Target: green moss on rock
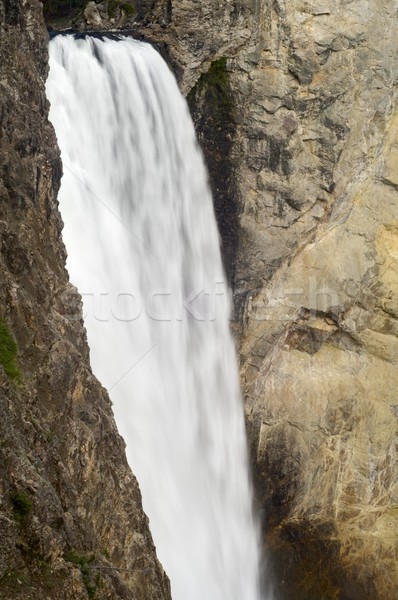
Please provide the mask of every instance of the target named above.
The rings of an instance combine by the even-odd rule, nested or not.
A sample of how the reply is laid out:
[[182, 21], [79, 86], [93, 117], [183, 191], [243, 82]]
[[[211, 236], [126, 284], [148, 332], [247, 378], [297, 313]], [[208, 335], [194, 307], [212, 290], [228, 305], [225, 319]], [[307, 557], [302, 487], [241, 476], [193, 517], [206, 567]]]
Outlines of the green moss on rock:
[[17, 491], [12, 495], [11, 500], [15, 519], [18, 521], [22, 521], [23, 518], [28, 516], [31, 511], [33, 506], [30, 498], [28, 494], [24, 491]]
[[213, 62], [207, 72], [202, 74], [195, 86], [189, 93], [187, 98], [189, 105], [193, 102], [195, 97], [199, 94], [205, 94], [212, 105], [216, 113], [230, 113], [232, 106], [232, 99], [230, 87], [229, 76], [227, 69], [227, 57], [223, 57]]
[[228, 58], [222, 57], [212, 62], [207, 72], [203, 73], [188, 95], [187, 99], [198, 137], [202, 147], [209, 172], [217, 221], [222, 241], [222, 252], [224, 265], [230, 285], [234, 286], [235, 268], [240, 234], [238, 193], [236, 184], [233, 151], [233, 141], [236, 136], [236, 108], [235, 95], [227, 65]]
[[12, 380], [20, 380], [21, 375], [16, 362], [17, 352], [17, 346], [15, 341], [5, 322], [0, 319], [0, 362], [7, 376]]
[[133, 16], [136, 12], [135, 6], [131, 3], [125, 0], [109, 0], [108, 5], [108, 13], [109, 17], [113, 18], [115, 16], [116, 12], [119, 8], [126, 13], [129, 17]]
[[67, 561], [80, 568], [81, 573], [83, 582], [86, 588], [87, 594], [90, 599], [95, 597], [100, 582], [99, 579], [99, 573], [96, 574], [96, 577], [93, 577], [92, 564], [95, 560], [95, 556], [93, 555], [88, 556], [80, 553], [72, 549], [66, 557]]

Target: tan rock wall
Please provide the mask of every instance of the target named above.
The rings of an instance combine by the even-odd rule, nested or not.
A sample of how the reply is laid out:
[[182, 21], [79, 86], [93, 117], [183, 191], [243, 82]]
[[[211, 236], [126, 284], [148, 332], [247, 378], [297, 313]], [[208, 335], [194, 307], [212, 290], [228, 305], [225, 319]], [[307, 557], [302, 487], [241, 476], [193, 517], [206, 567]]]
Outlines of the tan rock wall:
[[[246, 396], [246, 409], [255, 468], [256, 486], [262, 506], [267, 511], [271, 546], [279, 557], [293, 548], [296, 564], [278, 567], [287, 581], [293, 574], [298, 580], [297, 598], [315, 598], [326, 591], [326, 598], [396, 598], [398, 591], [397, 435], [398, 431], [397, 390], [398, 381], [397, 358], [398, 228], [398, 192], [394, 182], [394, 151], [398, 134], [398, 112], [384, 115], [385, 125], [362, 167], [359, 163], [355, 182], [343, 190], [329, 219], [318, 225], [315, 236], [283, 264], [247, 307], [247, 321], [242, 344], [242, 374]], [[315, 541], [322, 542], [321, 559], [308, 566], [308, 549]], [[349, 139], [341, 155], [347, 158]], [[303, 569], [302, 577], [298, 572], [297, 562]], [[287, 588], [286, 597], [291, 597], [292, 590]], [[344, 178], [343, 168], [337, 173]]]
[[[380, 150], [388, 120], [395, 104], [396, 52], [395, 1], [365, 2], [357, 0], [348, 3], [331, 0], [323, 2], [286, 2], [262, 3], [259, 29], [253, 31], [251, 42], [233, 63], [233, 77], [244, 98], [240, 117], [242, 122], [236, 148], [242, 157], [240, 173], [243, 204], [242, 227], [241, 273], [238, 277], [238, 286], [244, 289], [248, 281], [263, 284], [283, 260], [309, 239], [321, 221], [328, 221], [333, 206], [344, 201], [349, 191], [367, 174]], [[342, 213], [346, 212], [348, 205], [342, 204]]]
[[[242, 380], [257, 499], [259, 503], [280, 597], [300, 600], [376, 598], [393, 600], [398, 594], [397, 550], [398, 546], [397, 499], [397, 291], [397, 150], [397, 4], [394, 0], [391, 1], [260, 2], [251, 5], [239, 35], [251, 35], [232, 51], [220, 42], [213, 52], [213, 61], [226, 51], [234, 130], [229, 157], [233, 186], [216, 187], [225, 174], [213, 174], [216, 201], [223, 201], [225, 230], [236, 212], [225, 210], [225, 189], [238, 208], [239, 243], [233, 272], [238, 321], [243, 313], [241, 346]], [[193, 107], [205, 152], [209, 151], [204, 133], [216, 111], [200, 89]], [[210, 140], [210, 171], [218, 164], [214, 144], [223, 149], [230, 133], [226, 128]], [[204, 68], [190, 60], [185, 68], [195, 72]], [[181, 81], [190, 81], [190, 75], [183, 75]]]

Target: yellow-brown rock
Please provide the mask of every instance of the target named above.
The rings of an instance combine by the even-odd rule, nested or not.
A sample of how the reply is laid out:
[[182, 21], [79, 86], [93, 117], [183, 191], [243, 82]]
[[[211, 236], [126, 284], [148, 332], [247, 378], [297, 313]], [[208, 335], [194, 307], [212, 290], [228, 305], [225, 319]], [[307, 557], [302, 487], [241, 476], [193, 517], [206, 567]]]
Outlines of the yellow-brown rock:
[[[336, 217], [319, 227], [313, 240], [282, 266], [266, 288], [255, 296], [248, 311], [242, 346], [242, 375], [246, 393], [246, 409], [255, 470], [255, 486], [266, 515], [271, 550], [285, 563], [276, 567], [282, 580], [294, 579], [297, 587], [295, 598], [396, 598], [398, 589], [398, 479], [397, 475], [398, 427], [398, 321], [398, 191], [394, 184], [394, 149], [398, 139], [398, 112], [388, 121], [386, 137], [370, 171], [345, 200], [346, 212], [340, 207]], [[286, 587], [286, 597], [291, 599], [293, 590]], [[286, 561], [286, 553], [293, 555], [291, 562]]]

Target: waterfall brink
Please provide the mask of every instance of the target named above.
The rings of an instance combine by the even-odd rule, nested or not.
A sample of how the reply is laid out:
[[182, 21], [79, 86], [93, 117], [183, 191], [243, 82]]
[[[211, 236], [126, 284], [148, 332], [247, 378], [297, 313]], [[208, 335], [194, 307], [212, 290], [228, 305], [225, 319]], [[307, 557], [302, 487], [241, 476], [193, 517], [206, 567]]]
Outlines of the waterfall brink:
[[57, 36], [50, 44], [50, 72], [46, 91], [51, 104], [50, 118], [55, 127], [65, 169], [59, 196], [70, 277], [82, 296], [93, 371], [109, 391], [120, 431], [126, 440], [128, 461], [138, 478], [158, 555], [170, 578], [174, 600], [260, 600], [258, 535], [253, 516], [243, 415], [234, 347], [229, 328], [230, 301], [222, 266], [213, 207], [206, 174], [187, 106], [167, 65], [151, 46], [128, 39], [114, 40]]

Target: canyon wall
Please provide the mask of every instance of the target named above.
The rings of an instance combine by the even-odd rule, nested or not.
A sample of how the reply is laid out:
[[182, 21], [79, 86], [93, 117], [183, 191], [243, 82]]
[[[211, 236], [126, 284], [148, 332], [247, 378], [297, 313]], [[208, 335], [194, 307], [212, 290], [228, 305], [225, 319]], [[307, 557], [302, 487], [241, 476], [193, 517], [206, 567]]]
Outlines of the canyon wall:
[[[133, 3], [134, 14], [108, 2], [89, 2], [70, 18], [62, 16], [62, 26], [72, 26], [81, 31], [123, 29], [158, 46], [174, 70], [188, 99], [209, 168], [226, 267], [235, 295], [234, 325], [240, 348], [243, 390], [257, 504], [274, 575], [278, 600], [394, 600], [398, 595], [397, 379], [398, 205], [397, 19], [398, 1], [284, 0], [161, 0]], [[21, 440], [18, 468], [3, 475], [9, 483], [48, 429], [62, 467], [45, 465], [57, 497], [67, 494], [62, 510], [78, 536], [69, 547], [91, 549], [106, 532], [114, 545], [110, 512], [105, 520], [94, 516], [91, 504], [98, 496], [98, 463], [103, 474], [110, 470], [109, 448], [98, 440], [111, 435], [121, 468], [107, 485], [126, 485], [137, 502], [131, 515], [120, 491], [117, 509], [135, 522], [122, 521], [119, 533], [153, 565], [155, 593], [140, 597], [161, 598], [166, 585], [153, 553], [134, 480], [127, 470], [106, 397], [90, 374], [79, 306], [70, 318], [70, 293], [63, 267], [64, 257], [54, 196], [59, 183], [60, 167], [52, 131], [47, 125], [42, 83], [45, 73], [45, 34], [39, 24], [38, 2], [20, 0], [21, 12], [3, 0], [2, 66], [7, 56], [4, 95], [11, 109], [1, 112], [10, 149], [5, 151], [3, 187], [17, 199], [2, 202], [4, 277], [2, 308], [5, 322], [18, 342], [23, 386], [5, 382], [9, 408]], [[12, 516], [20, 488], [37, 502], [35, 492], [18, 480], [5, 498], [8, 519], [23, 541], [34, 515]], [[12, 560], [27, 559], [14, 534]], [[80, 571], [61, 559], [69, 577], [81, 577]], [[112, 545], [112, 560], [126, 561], [126, 555]], [[74, 506], [63, 477], [73, 482]]]
[[[233, 152], [240, 157], [237, 175], [241, 201], [240, 244], [237, 254], [235, 288], [237, 296], [245, 298], [241, 347], [242, 379], [257, 498], [264, 515], [264, 528], [276, 571], [281, 597], [308, 600], [323, 598], [395, 599], [398, 595], [397, 428], [398, 273], [397, 112], [397, 2], [302, 2], [263, 5], [256, 53], [242, 53], [234, 62], [232, 85], [244, 98]], [[249, 73], [244, 82], [241, 71]]]
[[157, 560], [146, 516], [143, 512], [138, 485], [126, 462], [123, 442], [116, 430], [109, 397], [90, 371], [88, 346], [82, 320], [80, 299], [68, 281], [61, 232], [62, 225], [56, 201], [62, 170], [54, 132], [47, 119], [48, 109], [44, 88], [48, 67], [48, 37], [42, 14], [42, 5], [38, 0], [1, 1], [0, 6], [0, 277], [2, 293], [0, 299], [0, 566], [0, 599], [61, 598], [66, 600], [91, 598], [170, 599], [168, 580]]
[[169, 26], [169, 54], [183, 67], [178, 73], [182, 89], [189, 92], [188, 99], [209, 168], [228, 275], [234, 290], [235, 303], [234, 326], [239, 341], [243, 390], [257, 504], [275, 580], [276, 596], [282, 600], [383, 599], [394, 600], [398, 595], [398, 564], [397, 395], [398, 192], [397, 27], [397, 1], [290, 1], [265, 2], [219, 2], [214, 12], [209, 3], [172, 2], [173, 8], [187, 18]]
[[[235, 21], [224, 13], [206, 17], [206, 8], [194, 31], [207, 39], [207, 31], [222, 31], [212, 55], [203, 56], [192, 43], [190, 65], [179, 77], [183, 88], [196, 78], [188, 98], [210, 171], [227, 269], [235, 294], [235, 326], [240, 345], [242, 382], [256, 496], [278, 598], [289, 600], [345, 599], [393, 599], [398, 596], [397, 427], [398, 274], [397, 97], [397, 2], [323, 1], [241, 3]], [[232, 10], [236, 3], [218, 3], [218, 10]]]

